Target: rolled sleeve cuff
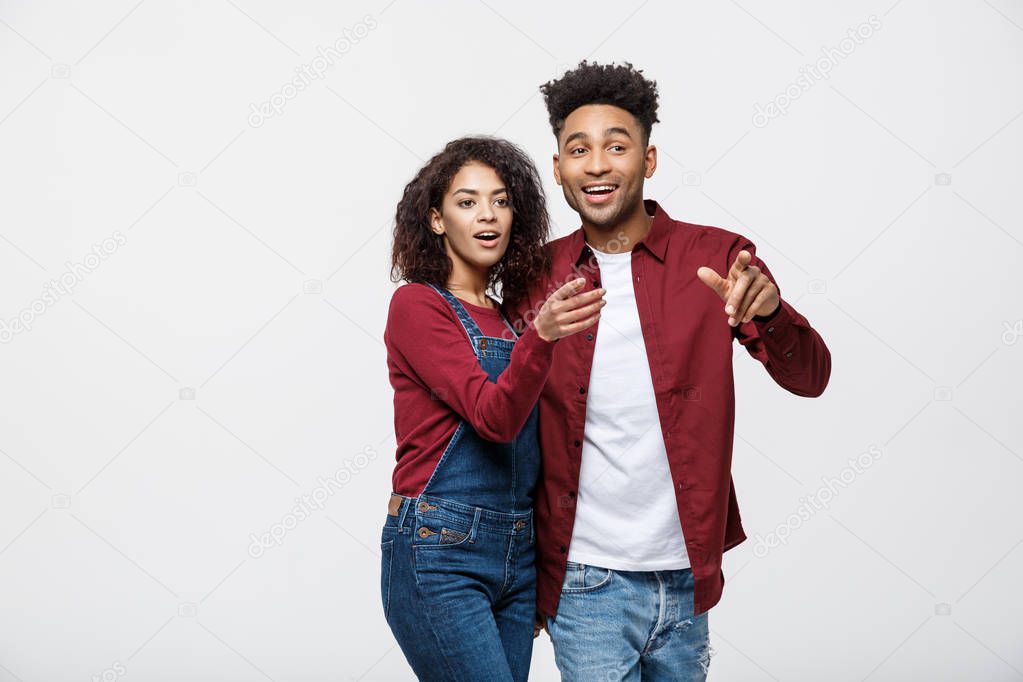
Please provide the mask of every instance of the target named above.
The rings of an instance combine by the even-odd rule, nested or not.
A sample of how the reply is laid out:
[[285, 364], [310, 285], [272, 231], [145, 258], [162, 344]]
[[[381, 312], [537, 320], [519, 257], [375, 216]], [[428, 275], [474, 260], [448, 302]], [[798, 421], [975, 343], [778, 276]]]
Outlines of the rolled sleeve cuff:
[[754, 324], [758, 334], [768, 346], [782, 354], [791, 349], [787, 348], [788, 342], [794, 330], [792, 326], [795, 320], [796, 313], [788, 303], [782, 299], [777, 309], [767, 316], [754, 316], [751, 320]]

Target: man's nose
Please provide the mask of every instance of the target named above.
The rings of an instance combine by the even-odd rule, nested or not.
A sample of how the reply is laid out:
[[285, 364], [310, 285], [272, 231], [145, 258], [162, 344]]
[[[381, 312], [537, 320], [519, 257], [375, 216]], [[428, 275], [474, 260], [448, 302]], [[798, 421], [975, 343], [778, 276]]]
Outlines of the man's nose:
[[593, 150], [587, 157], [585, 167], [585, 171], [591, 175], [602, 175], [610, 170], [607, 157], [601, 150]]

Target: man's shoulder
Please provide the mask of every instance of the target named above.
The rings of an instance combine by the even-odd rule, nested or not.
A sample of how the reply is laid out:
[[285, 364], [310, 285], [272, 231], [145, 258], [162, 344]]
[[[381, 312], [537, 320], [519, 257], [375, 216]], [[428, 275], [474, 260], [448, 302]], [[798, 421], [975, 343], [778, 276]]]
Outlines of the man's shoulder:
[[691, 258], [704, 259], [717, 255], [728, 257], [736, 250], [752, 246], [752, 242], [741, 233], [718, 226], [676, 219], [669, 216], [666, 224], [671, 233], [669, 257], [687, 259]]
[[683, 235], [683, 241], [690, 241], [708, 246], [713, 246], [726, 248], [740, 240], [747, 240], [744, 236], [736, 232], [721, 227], [690, 222], [669, 217], [668, 225], [672, 232]]
[[573, 240], [574, 235], [582, 230], [582, 228], [579, 228], [567, 234], [550, 241], [544, 247], [552, 257], [562, 256], [569, 247]]

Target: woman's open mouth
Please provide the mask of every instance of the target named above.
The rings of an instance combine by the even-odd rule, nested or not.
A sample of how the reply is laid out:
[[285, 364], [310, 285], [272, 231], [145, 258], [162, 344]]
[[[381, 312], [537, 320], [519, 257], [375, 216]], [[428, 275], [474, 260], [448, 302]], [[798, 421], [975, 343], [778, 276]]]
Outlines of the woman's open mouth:
[[489, 231], [483, 231], [472, 236], [481, 243], [479, 244], [485, 248], [495, 248], [499, 242], [500, 236], [497, 232]]
[[606, 183], [604, 184], [596, 184], [583, 187], [582, 190], [588, 203], [595, 204], [603, 203], [609, 200], [618, 189], [618, 184]]

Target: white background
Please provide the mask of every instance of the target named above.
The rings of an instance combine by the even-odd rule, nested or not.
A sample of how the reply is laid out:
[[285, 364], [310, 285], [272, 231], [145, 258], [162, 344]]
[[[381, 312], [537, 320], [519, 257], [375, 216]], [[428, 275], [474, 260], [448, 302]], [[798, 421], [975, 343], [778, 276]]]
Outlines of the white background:
[[[834, 355], [832, 382], [819, 400], [788, 395], [736, 344], [737, 414], [733, 472], [749, 541], [726, 554], [724, 600], [710, 612], [713, 680], [1017, 680], [1023, 678], [1023, 539], [1021, 414], [1023, 205], [1023, 5], [1018, 0], [803, 2], [434, 3], [382, 0], [350, 3], [170, 2], [0, 3], [0, 319], [31, 318], [31, 330], [7, 331], [0, 359], [0, 680], [407, 680], [412, 676], [381, 615], [378, 542], [394, 459], [391, 398], [381, 337], [392, 286], [388, 279], [391, 218], [405, 182], [449, 139], [469, 133], [499, 134], [521, 144], [536, 158], [546, 179], [558, 236], [578, 227], [548, 171], [554, 146], [538, 86], [584, 58], [633, 61], [660, 85], [659, 168], [646, 190], [676, 218], [738, 231], [753, 239], [789, 301], [819, 329]], [[873, 14], [881, 26], [765, 126], [753, 126], [752, 115]], [[356, 29], [361, 35], [324, 73], [258, 126], [250, 125], [251, 106], [269, 100], [324, 48]], [[257, 558], [248, 547], [347, 462], [344, 487]], [[822, 509], [793, 525], [790, 515], [871, 446], [882, 453]], [[116, 233], [125, 238], [66, 294], [44, 304], [43, 290]], [[540, 636], [531, 679], [557, 680], [550, 642]], [[789, 531], [786, 544], [756, 555], [757, 537]]]

